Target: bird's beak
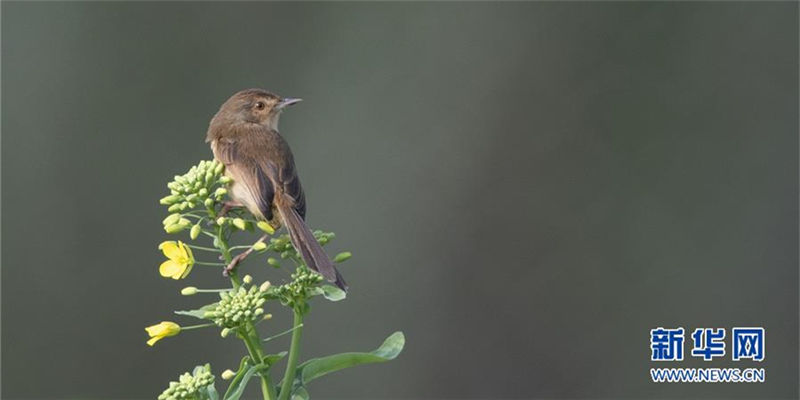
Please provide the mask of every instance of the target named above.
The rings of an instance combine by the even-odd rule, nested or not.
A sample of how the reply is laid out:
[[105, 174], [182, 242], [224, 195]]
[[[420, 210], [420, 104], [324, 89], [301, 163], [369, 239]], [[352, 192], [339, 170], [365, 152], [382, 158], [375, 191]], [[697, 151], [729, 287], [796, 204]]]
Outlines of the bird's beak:
[[283, 98], [282, 100], [278, 102], [274, 108], [279, 110], [291, 105], [298, 103], [302, 101], [302, 99], [298, 98]]

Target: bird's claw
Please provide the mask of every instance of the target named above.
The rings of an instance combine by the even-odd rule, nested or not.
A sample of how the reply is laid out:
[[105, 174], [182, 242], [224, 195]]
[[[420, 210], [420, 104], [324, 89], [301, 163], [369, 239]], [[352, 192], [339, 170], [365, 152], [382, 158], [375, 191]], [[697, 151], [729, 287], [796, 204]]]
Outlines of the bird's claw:
[[241, 261], [249, 255], [249, 252], [244, 252], [234, 257], [229, 264], [225, 267], [223, 272], [223, 276], [229, 276], [232, 271], [236, 268]]

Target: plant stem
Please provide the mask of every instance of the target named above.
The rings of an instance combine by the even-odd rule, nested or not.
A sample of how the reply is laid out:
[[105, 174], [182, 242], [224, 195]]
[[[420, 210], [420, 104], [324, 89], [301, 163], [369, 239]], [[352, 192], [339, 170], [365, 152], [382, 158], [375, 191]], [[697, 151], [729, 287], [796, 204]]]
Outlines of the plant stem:
[[301, 311], [303, 305], [296, 305], [293, 309], [294, 315], [294, 319], [293, 323], [294, 329], [291, 340], [286, 369], [278, 400], [288, 400], [290, 396], [296, 370], [297, 362], [299, 356], [300, 344], [300, 338], [302, 333], [303, 319], [303, 315]]
[[187, 326], [183, 326], [181, 327], [181, 331], [196, 329], [202, 328], [215, 326], [215, 324], [213, 323], [206, 323], [208, 324], [203, 324]]
[[194, 262], [196, 265], [211, 266], [219, 267], [221, 266], [223, 267], [227, 265], [227, 264], [218, 263], [210, 262], [204, 262], [195, 260]]
[[291, 332], [303, 326], [303, 324], [301, 324], [297, 326], [284, 331], [278, 334], [272, 336], [262, 340], [265, 342], [275, 339]]
[[[241, 336], [253, 362], [257, 364], [261, 364], [264, 358], [263, 351], [257, 341], [254, 344], [253, 337], [255, 336], [257, 340], [257, 334], [251, 323], [248, 323], [244, 332], [241, 332]], [[272, 386], [268, 371], [260, 371], [259, 375], [261, 379], [261, 387], [264, 400], [271, 400], [275, 399], [274, 390]]]
[[220, 253], [220, 250], [215, 248], [211, 248], [194, 245], [183, 243], [187, 246], [193, 249], [205, 251], [214, 252]]
[[[261, 340], [252, 322], [248, 322], [245, 327], [244, 332], [241, 332], [241, 336], [253, 362], [259, 364], [263, 363], [264, 355], [263, 349], [261, 346]], [[264, 400], [276, 400], [274, 387], [271, 381], [269, 370], [259, 371], [261, 382], [262, 395]], [[225, 239], [224, 234], [223, 227], [219, 226], [217, 230], [217, 240], [224, 259], [229, 265], [233, 258], [229, 247]], [[235, 270], [228, 273], [234, 289], [241, 286], [241, 281]]]

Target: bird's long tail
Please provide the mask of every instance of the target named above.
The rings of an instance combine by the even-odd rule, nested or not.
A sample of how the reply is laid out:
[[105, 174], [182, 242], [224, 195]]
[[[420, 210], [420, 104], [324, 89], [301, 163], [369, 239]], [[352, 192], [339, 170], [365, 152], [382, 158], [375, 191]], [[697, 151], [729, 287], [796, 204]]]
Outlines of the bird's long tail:
[[342, 276], [328, 257], [305, 222], [293, 207], [285, 205], [276, 205], [283, 222], [287, 229], [293, 246], [297, 249], [307, 266], [322, 275], [325, 279], [334, 284], [343, 290], [347, 291], [347, 285]]

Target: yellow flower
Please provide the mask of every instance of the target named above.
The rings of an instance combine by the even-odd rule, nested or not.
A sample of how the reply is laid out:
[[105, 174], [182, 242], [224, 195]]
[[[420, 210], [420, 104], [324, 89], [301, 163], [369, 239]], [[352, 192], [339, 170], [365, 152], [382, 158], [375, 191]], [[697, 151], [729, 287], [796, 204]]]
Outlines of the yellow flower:
[[189, 274], [194, 264], [194, 259], [190, 248], [180, 241], [165, 241], [159, 245], [159, 248], [168, 259], [160, 265], [159, 271], [162, 277], [170, 277], [175, 280], [184, 278]]
[[163, 321], [156, 325], [150, 326], [145, 328], [148, 334], [152, 338], [147, 341], [148, 346], [153, 346], [157, 341], [165, 337], [174, 336], [180, 332], [181, 328], [179, 325], [173, 322]]

